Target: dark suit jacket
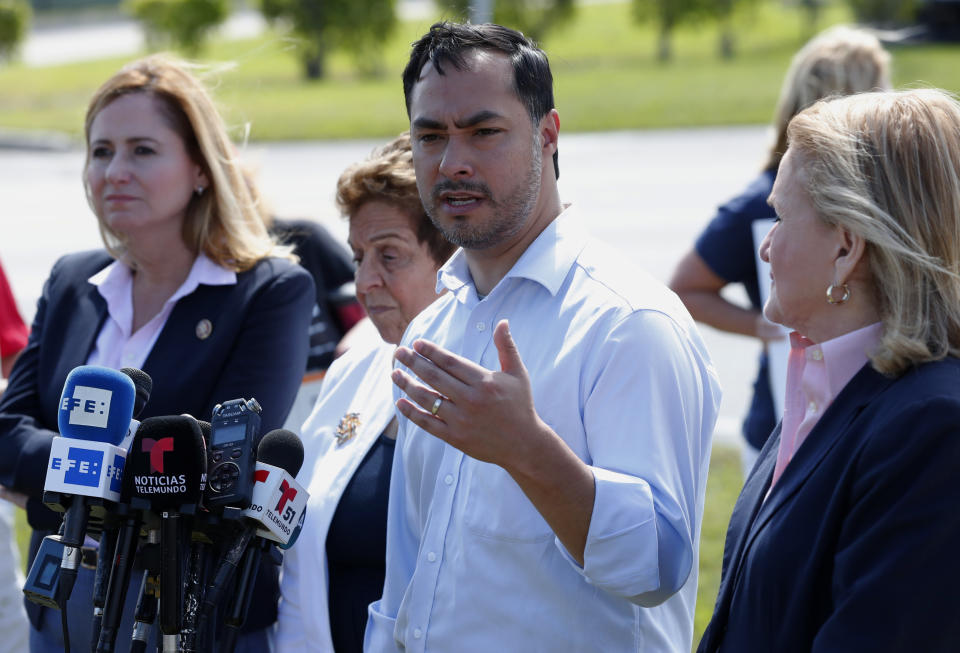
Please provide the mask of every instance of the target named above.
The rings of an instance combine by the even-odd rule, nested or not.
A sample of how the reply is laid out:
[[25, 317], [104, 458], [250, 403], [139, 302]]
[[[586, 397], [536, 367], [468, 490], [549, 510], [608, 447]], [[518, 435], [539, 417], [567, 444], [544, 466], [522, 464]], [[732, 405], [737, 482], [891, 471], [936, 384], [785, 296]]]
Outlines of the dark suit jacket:
[[[263, 407], [261, 433], [280, 427], [288, 414], [305, 369], [308, 339], [307, 332], [314, 299], [313, 281], [305, 270], [283, 259], [267, 259], [237, 276], [235, 286], [202, 286], [178, 301], [142, 367], [153, 379], [153, 390], [140, 418], [187, 413], [209, 421], [214, 404], [230, 399], [255, 397]], [[69, 254], [56, 262], [38, 303], [30, 338], [10, 376], [8, 388], [0, 401], [0, 484], [31, 496], [27, 517], [35, 531], [31, 545], [31, 560], [43, 534], [58, 527], [61, 516], [40, 504], [52, 438], [57, 434], [58, 403], [67, 374], [75, 367], [86, 363], [107, 314], [106, 302], [87, 279], [113, 261], [105, 251]], [[209, 337], [198, 338], [197, 324], [205, 318], [213, 325]], [[276, 607], [258, 606], [266, 618], [276, 614]], [[249, 622], [260, 621], [256, 604]]]
[[960, 482], [960, 361], [950, 358], [916, 367], [896, 379], [886, 378], [866, 365], [837, 396], [797, 452], [766, 500], [780, 439], [779, 425], [765, 446], [736, 503], [725, 542], [722, 577], [714, 615], [699, 645], [698, 652], [919, 651], [960, 651]]

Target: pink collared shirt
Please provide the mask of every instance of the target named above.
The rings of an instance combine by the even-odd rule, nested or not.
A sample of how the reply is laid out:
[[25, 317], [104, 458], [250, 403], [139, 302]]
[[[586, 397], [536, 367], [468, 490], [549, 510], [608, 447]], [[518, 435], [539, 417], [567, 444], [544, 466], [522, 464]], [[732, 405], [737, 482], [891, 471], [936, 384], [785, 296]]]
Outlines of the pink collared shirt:
[[131, 332], [133, 317], [132, 292], [133, 274], [131, 268], [121, 261], [116, 261], [87, 280], [98, 287], [98, 291], [107, 303], [108, 316], [97, 338], [95, 346], [87, 360], [87, 364], [104, 366], [114, 369], [125, 367], [141, 368], [155, 343], [177, 301], [193, 292], [200, 284], [211, 285], [231, 285], [236, 283], [236, 273], [216, 264], [202, 253], [197, 256], [186, 279], [166, 302], [160, 312], [135, 332]]
[[879, 343], [882, 332], [882, 324], [878, 322], [835, 338], [818, 345], [796, 332], [790, 333], [791, 347], [788, 362], [784, 410], [779, 447], [771, 487], [776, 484], [784, 470], [822, 415], [839, 393], [868, 360], [868, 354]]

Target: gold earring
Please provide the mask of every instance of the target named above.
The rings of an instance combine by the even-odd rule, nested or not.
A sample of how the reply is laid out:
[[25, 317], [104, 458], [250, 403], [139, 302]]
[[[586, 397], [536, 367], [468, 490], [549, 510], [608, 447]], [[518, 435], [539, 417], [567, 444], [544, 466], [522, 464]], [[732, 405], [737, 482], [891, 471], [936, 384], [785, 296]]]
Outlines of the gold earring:
[[[829, 304], [844, 304], [850, 297], [851, 293], [848, 284], [840, 284], [839, 286], [832, 284], [828, 286], [826, 293], [826, 299]], [[835, 291], [842, 291], [842, 294], [839, 298], [835, 297]]]

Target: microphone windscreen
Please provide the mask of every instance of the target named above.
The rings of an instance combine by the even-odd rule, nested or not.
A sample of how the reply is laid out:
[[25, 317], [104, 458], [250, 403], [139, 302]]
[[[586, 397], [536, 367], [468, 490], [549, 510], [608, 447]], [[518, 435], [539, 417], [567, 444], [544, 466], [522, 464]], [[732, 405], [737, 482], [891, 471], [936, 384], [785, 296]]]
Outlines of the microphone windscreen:
[[285, 429], [275, 429], [264, 435], [259, 443], [257, 451], [257, 461], [265, 463], [283, 469], [291, 476], [295, 477], [303, 464], [304, 452], [302, 441], [295, 433]]
[[63, 437], [119, 444], [127, 432], [133, 413], [135, 390], [133, 382], [128, 376], [116, 370], [100, 366], [86, 365], [74, 368], [68, 375], [63, 388], [58, 414], [58, 428]]
[[123, 479], [122, 498], [126, 501], [137, 498], [147, 501], [154, 512], [173, 511], [183, 506], [200, 503], [206, 470], [206, 452], [200, 428], [195, 419], [188, 416], [149, 417], [141, 423], [128, 452]]
[[202, 420], [197, 420], [204, 440], [205, 444], [209, 445], [212, 427], [211, 422]]
[[145, 372], [137, 368], [125, 367], [119, 371], [130, 377], [134, 384], [136, 391], [134, 409], [133, 413], [135, 417], [139, 416], [147, 402], [152, 391], [152, 378]]

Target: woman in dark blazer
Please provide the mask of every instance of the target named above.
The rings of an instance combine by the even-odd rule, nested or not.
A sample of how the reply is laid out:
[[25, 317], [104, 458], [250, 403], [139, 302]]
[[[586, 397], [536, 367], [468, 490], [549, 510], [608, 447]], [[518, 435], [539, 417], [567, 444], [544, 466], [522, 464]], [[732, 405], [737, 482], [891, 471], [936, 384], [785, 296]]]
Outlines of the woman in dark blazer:
[[[85, 127], [87, 150], [84, 183], [107, 250], [67, 255], [55, 264], [37, 307], [29, 343], [14, 368], [0, 407], [0, 485], [27, 496], [28, 519], [33, 529], [31, 559], [43, 535], [58, 528], [60, 516], [40, 503], [51, 440], [56, 435], [58, 401], [67, 373], [82, 364], [141, 368], [153, 378], [153, 391], [140, 418], [185, 413], [209, 420], [213, 406], [228, 399], [255, 397], [263, 407], [261, 432], [281, 426], [290, 408], [306, 365], [308, 326], [313, 303], [313, 281], [266, 232], [253, 191], [247, 186], [222, 122], [202, 84], [179, 63], [160, 57], [151, 57], [126, 66], [99, 89], [89, 105]], [[277, 580], [275, 566], [263, 564], [245, 636], [237, 650], [264, 650], [268, 628], [276, 618]], [[72, 649], [89, 648], [92, 602], [82, 574], [69, 603]], [[58, 615], [28, 603], [32, 626], [31, 651], [62, 650]], [[126, 650], [130, 637], [120, 636], [116, 650]]]
[[700, 652], [887, 651], [956, 651], [960, 645], [960, 564], [956, 555], [960, 534], [960, 359], [960, 103], [941, 91], [919, 90], [896, 93], [873, 93], [821, 102], [800, 114], [789, 124], [789, 147], [770, 198], [780, 220], [761, 245], [760, 256], [771, 263], [773, 286], [764, 310], [767, 319], [793, 328], [784, 417], [767, 443], [734, 508], [726, 538], [722, 577], [714, 614], [699, 646]]

